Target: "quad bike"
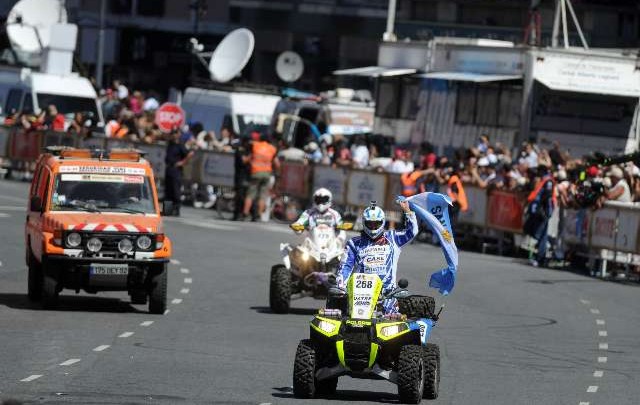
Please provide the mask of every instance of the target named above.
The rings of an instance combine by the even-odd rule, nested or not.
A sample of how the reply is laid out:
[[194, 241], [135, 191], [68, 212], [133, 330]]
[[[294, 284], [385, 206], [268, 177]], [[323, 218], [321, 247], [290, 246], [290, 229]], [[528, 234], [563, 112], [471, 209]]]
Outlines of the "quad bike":
[[[319, 224], [312, 228], [302, 244], [294, 247], [287, 243], [281, 243], [280, 248], [283, 264], [274, 265], [271, 270], [269, 302], [271, 310], [276, 313], [285, 313], [289, 311], [291, 298], [301, 298], [305, 296], [312, 296], [318, 299], [325, 299], [327, 295], [327, 282], [329, 275], [335, 275], [344, 251], [343, 239], [338, 237], [336, 231], [353, 229], [353, 223], [343, 223], [335, 228], [325, 224]], [[296, 232], [304, 232], [305, 226], [295, 223], [289, 226]]]
[[[419, 403], [423, 398], [434, 399], [438, 396], [440, 373], [439, 346], [427, 342], [441, 312], [434, 314], [434, 301], [432, 297], [410, 296], [406, 289], [408, 282], [403, 279], [398, 282], [398, 287], [385, 295], [382, 291], [382, 282], [377, 274], [355, 273], [348, 279], [346, 291], [336, 287], [330, 287], [328, 309], [321, 309], [310, 323], [310, 338], [300, 341], [296, 354], [293, 372], [293, 391], [296, 398], [308, 398], [335, 394], [339, 376], [347, 375], [356, 378], [387, 380], [397, 385], [401, 403]], [[386, 316], [381, 312], [383, 299], [398, 299], [400, 313]]]

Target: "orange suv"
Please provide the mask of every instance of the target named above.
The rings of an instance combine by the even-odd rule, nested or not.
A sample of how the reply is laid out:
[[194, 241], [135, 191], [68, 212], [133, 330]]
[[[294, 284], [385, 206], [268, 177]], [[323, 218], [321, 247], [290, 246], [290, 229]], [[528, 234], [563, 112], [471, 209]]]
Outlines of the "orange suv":
[[167, 291], [167, 267], [171, 254], [171, 241], [164, 235], [152, 168], [140, 152], [129, 150], [89, 150], [58, 147], [48, 149], [38, 158], [29, 196], [29, 204], [25, 230], [26, 259], [28, 267], [28, 295], [31, 300], [41, 300], [44, 308], [55, 308], [60, 291], [66, 289], [96, 293], [100, 291], [128, 291], [133, 304], [148, 304], [150, 313], [161, 314], [165, 312]]

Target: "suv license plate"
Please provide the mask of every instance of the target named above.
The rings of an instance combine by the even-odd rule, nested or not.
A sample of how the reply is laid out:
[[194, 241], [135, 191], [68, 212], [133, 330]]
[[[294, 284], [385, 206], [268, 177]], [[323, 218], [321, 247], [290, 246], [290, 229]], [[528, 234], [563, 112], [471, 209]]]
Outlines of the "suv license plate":
[[128, 275], [128, 264], [90, 264], [90, 274], [93, 276], [124, 276]]

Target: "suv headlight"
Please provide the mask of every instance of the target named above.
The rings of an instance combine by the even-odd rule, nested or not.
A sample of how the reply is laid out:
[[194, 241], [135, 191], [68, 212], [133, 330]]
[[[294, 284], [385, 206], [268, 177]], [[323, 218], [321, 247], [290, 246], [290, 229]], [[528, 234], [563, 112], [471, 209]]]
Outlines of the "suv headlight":
[[122, 253], [130, 253], [133, 249], [133, 244], [130, 239], [126, 238], [124, 238], [119, 241], [118, 246], [118, 250]]
[[144, 235], [137, 238], [136, 244], [139, 249], [143, 250], [147, 250], [151, 247], [152, 241], [150, 237], [146, 235]]
[[87, 241], [86, 248], [91, 252], [99, 252], [102, 247], [102, 243], [100, 239], [96, 237], [92, 237]]
[[66, 239], [66, 243], [68, 247], [75, 248], [81, 245], [82, 239], [80, 234], [76, 232], [72, 232], [67, 235]]

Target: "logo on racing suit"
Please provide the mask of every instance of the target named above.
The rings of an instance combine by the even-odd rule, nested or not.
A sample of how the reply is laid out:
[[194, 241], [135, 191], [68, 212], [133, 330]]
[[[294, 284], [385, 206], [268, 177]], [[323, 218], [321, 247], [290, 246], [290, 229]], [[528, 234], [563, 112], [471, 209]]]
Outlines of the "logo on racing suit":
[[369, 246], [363, 249], [360, 253], [361, 258], [365, 273], [377, 273], [384, 272], [386, 263], [389, 256], [391, 250], [390, 246], [386, 245], [381, 246], [376, 245], [372, 246]]

